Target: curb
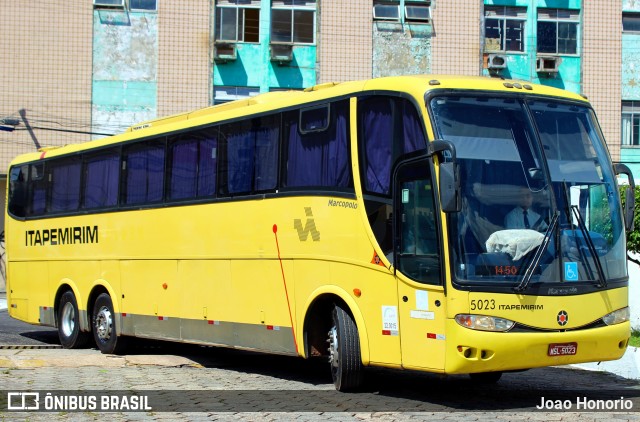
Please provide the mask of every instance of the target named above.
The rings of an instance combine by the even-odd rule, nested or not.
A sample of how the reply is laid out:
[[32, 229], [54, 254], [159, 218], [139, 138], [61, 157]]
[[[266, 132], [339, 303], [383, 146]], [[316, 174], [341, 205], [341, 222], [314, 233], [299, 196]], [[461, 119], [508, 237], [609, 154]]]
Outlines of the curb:
[[613, 361], [594, 362], [570, 365], [573, 367], [585, 370], [604, 372], [608, 372], [627, 379], [640, 380], [640, 353], [636, 347], [629, 346], [621, 359]]

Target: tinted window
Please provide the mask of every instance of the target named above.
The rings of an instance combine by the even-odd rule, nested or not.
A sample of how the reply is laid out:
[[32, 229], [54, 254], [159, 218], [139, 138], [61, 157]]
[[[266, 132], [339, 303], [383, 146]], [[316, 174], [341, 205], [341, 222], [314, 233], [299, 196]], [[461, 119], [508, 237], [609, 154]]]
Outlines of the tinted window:
[[169, 139], [170, 159], [170, 177], [168, 199], [177, 200], [211, 196], [215, 195], [216, 181], [217, 143], [217, 129], [207, 129], [174, 137]]
[[390, 195], [391, 166], [399, 156], [419, 149], [426, 148], [426, 140], [420, 116], [412, 103], [404, 99], [380, 96], [361, 100], [358, 106], [361, 140], [363, 144], [362, 152], [364, 156], [363, 177], [364, 189], [369, 192]]
[[111, 207], [117, 205], [120, 163], [120, 155], [118, 151], [104, 153], [96, 156], [92, 156], [85, 159], [85, 177], [83, 201], [83, 208], [88, 208]]
[[246, 121], [223, 125], [220, 131], [226, 147], [226, 157], [223, 170], [226, 180], [222, 187], [222, 193], [233, 195], [272, 190], [276, 188], [277, 182], [279, 131], [280, 133], [279, 115], [274, 116], [267, 116]]
[[125, 169], [126, 173], [123, 197], [123, 203], [128, 205], [159, 202], [163, 199], [165, 142], [155, 141], [152, 142], [131, 146], [124, 151], [123, 156], [126, 164]]
[[9, 212], [18, 217], [23, 217], [26, 215], [27, 201], [27, 192], [28, 186], [27, 184], [29, 165], [24, 165], [19, 167], [14, 167], [10, 170], [9, 179]]
[[349, 101], [333, 102], [329, 108], [330, 113], [329, 124], [325, 131], [301, 134], [298, 126], [299, 118], [299, 111], [286, 112], [283, 116], [283, 124], [286, 149], [285, 172], [286, 176], [283, 185], [287, 187], [301, 187], [346, 188], [352, 186], [349, 155]]
[[66, 159], [59, 161], [54, 161], [51, 165], [50, 171], [51, 193], [50, 212], [56, 212], [73, 211], [79, 209], [80, 197], [81, 171], [81, 161], [76, 159]]

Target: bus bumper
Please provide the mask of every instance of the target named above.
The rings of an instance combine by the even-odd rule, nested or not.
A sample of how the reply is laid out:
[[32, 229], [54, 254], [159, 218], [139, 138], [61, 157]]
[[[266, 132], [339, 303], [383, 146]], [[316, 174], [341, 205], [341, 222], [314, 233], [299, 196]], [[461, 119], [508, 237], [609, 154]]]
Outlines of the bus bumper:
[[[588, 362], [615, 360], [622, 357], [626, 349], [630, 335], [630, 322], [597, 328], [562, 332], [503, 333], [473, 330], [462, 327], [453, 320], [447, 320], [447, 349], [445, 361], [445, 373], [456, 374], [499, 371], [505, 371]], [[570, 347], [558, 347], [551, 349], [552, 344], [560, 345], [565, 344]], [[574, 353], [576, 354], [557, 355], [557, 353]]]

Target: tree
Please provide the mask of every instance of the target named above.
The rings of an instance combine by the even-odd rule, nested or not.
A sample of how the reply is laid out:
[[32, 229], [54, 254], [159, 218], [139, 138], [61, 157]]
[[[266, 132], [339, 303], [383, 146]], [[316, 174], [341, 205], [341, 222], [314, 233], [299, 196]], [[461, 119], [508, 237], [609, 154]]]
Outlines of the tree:
[[[635, 198], [634, 211], [634, 230], [628, 233], [627, 234], [627, 248], [628, 252], [640, 253], [640, 186], [636, 186], [634, 194]], [[628, 253], [628, 260], [637, 264], [640, 265], [640, 260], [636, 259], [632, 257]], [[621, 188], [621, 194], [624, 202], [624, 191], [626, 190], [626, 186]]]

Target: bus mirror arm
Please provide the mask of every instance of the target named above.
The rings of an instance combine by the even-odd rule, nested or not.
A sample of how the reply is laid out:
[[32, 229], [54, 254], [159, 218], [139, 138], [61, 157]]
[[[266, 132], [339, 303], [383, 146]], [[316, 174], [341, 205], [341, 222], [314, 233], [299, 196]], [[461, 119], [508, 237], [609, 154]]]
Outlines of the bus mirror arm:
[[429, 154], [432, 155], [438, 154], [441, 161], [444, 161], [445, 158], [452, 162], [456, 162], [456, 151], [455, 147], [453, 143], [449, 141], [437, 139], [429, 143]]
[[625, 201], [624, 212], [625, 228], [628, 233], [634, 230], [634, 218], [635, 196], [635, 184], [632, 172], [625, 164], [617, 163], [613, 165], [616, 175], [624, 174], [627, 176], [629, 185], [625, 188]]
[[456, 156], [456, 151], [455, 146], [451, 142], [443, 140], [435, 140], [429, 144], [429, 153], [432, 155], [438, 154], [439, 158], [439, 186], [440, 200], [442, 211], [446, 213], [459, 212], [461, 209], [461, 201], [459, 171]]

